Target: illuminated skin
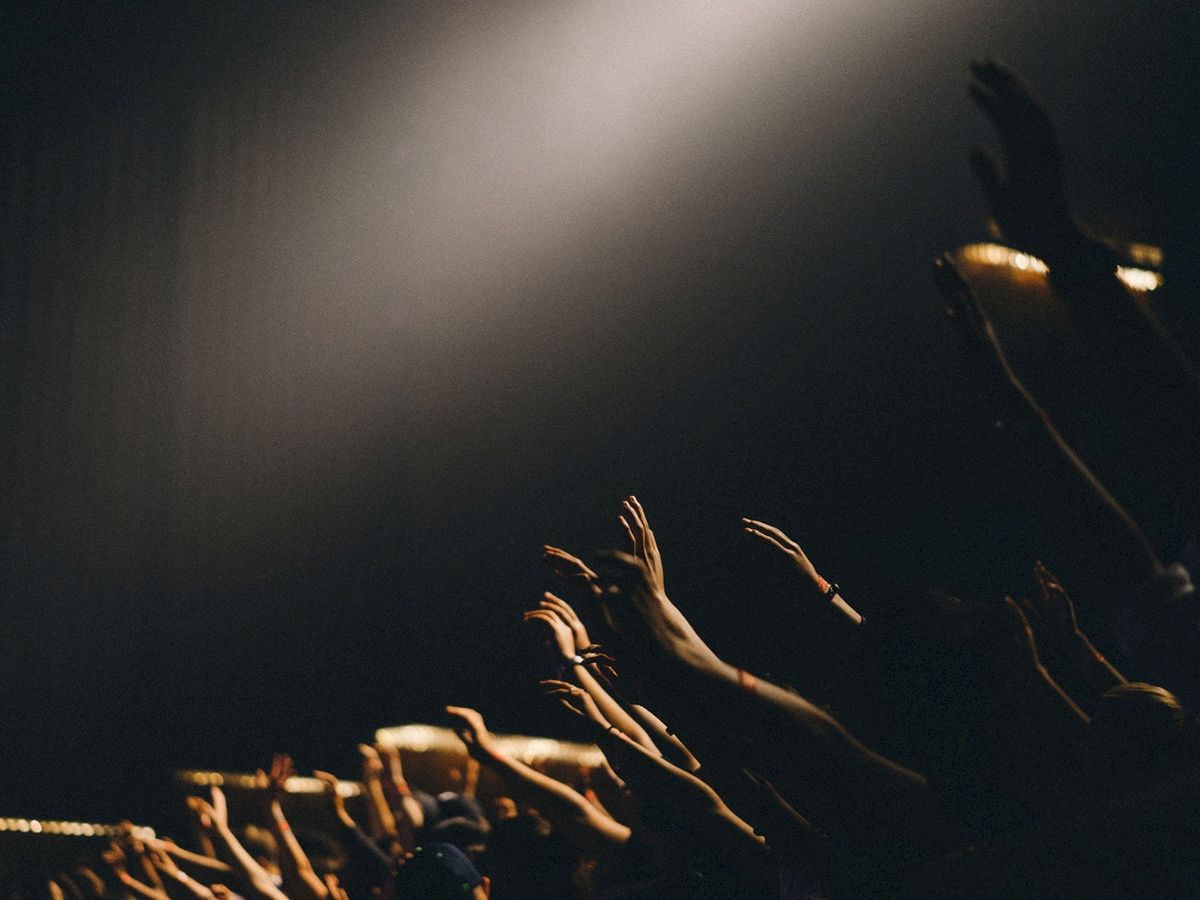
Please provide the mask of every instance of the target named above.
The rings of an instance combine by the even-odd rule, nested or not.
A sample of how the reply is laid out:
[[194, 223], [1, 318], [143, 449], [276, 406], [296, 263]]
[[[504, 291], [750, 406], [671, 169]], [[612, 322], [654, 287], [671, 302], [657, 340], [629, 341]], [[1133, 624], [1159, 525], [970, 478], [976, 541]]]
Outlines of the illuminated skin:
[[332, 900], [330, 887], [315, 871], [290, 826], [283, 811], [281, 799], [287, 792], [286, 780], [295, 773], [291, 758], [285, 754], [275, 754], [269, 774], [259, 769], [256, 775], [256, 783], [266, 807], [266, 819], [280, 849], [279, 865], [284, 891], [292, 900]]
[[[746, 533], [759, 538], [783, 552], [813, 587], [817, 597], [823, 598], [829, 587], [829, 583], [818, 574], [815, 568], [799, 545], [780, 529], [763, 522], [747, 518], [742, 518], [743, 526]], [[863, 617], [843, 599], [840, 593], [835, 593], [831, 600], [832, 606], [856, 625], [862, 624]]]
[[[556, 648], [564, 660], [571, 660], [577, 657], [579, 651], [590, 645], [586, 630], [569, 605], [559, 598], [547, 592], [536, 609], [524, 613], [525, 622], [542, 622], [550, 628]], [[659, 752], [648, 734], [600, 684], [583, 663], [572, 663], [569, 668], [571, 675], [603, 711], [605, 718], [652, 752]], [[582, 635], [583, 644], [579, 644], [580, 638], [576, 635]]]
[[497, 823], [518, 817], [519, 812], [516, 803], [512, 798], [505, 796], [500, 796], [493, 799], [491, 807], [493, 823]]
[[424, 826], [424, 813], [419, 803], [408, 788], [403, 771], [401, 755], [398, 747], [388, 744], [377, 743], [373, 746], [381, 760], [385, 763], [382, 775], [382, 784], [391, 808], [395, 814], [407, 819], [407, 826], [412, 831], [416, 831]]
[[268, 900], [288, 900], [274, 884], [270, 875], [241, 844], [229, 826], [228, 813], [224, 794], [218, 786], [212, 786], [211, 791], [212, 803], [197, 797], [188, 797], [188, 806], [197, 817], [201, 826], [211, 837], [218, 852], [231, 867], [247, 892], [246, 896]]
[[629, 828], [599, 811], [575, 790], [513, 758], [501, 750], [478, 712], [470, 708], [447, 706], [446, 712], [457, 720], [455, 730], [471, 755], [503, 777], [518, 799], [535, 806], [567, 839], [588, 852], [598, 852], [626, 843], [632, 833]]
[[691, 773], [679, 768], [610, 725], [604, 718], [588, 693], [578, 687], [557, 680], [545, 680], [541, 682], [549, 695], [557, 698], [565, 709], [589, 723], [606, 754], [621, 750], [622, 766], [634, 781], [633, 786], [638, 793], [657, 800], [666, 808], [675, 811], [681, 829], [707, 832], [721, 842], [745, 843], [761, 846], [764, 842], [745, 821], [732, 812], [711, 787]]
[[[657, 695], [689, 738], [770, 731], [791, 750], [786, 754], [748, 749], [739, 764], [761, 772], [780, 787], [799, 780], [815, 812], [829, 821], [863, 821], [873, 818], [879, 809], [888, 808], [920, 820], [928, 800], [926, 779], [865, 748], [844, 727], [820, 708], [791, 691], [755, 677], [753, 692], [747, 690], [742, 672], [717, 657], [658, 586], [658, 582], [643, 561], [626, 553], [611, 553], [598, 563], [605, 588], [600, 601], [616, 630], [614, 635], [644, 681], [651, 686], [672, 685]], [[700, 750], [719, 753], [719, 744], [708, 744]]]
[[367, 814], [368, 832], [376, 841], [384, 839], [394, 842], [398, 840], [398, 831], [394, 815], [387, 801], [382, 782], [384, 767], [379, 755], [372, 745], [359, 744], [358, 748], [362, 761], [363, 784]]

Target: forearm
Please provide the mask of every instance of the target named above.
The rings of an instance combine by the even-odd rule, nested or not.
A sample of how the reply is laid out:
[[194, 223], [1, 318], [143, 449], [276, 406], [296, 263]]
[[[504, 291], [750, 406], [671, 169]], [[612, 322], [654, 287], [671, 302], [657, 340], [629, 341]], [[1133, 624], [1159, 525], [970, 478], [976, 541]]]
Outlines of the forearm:
[[380, 777], [370, 774], [364, 774], [362, 785], [367, 818], [372, 837], [378, 840], [384, 838], [395, 838], [397, 834], [395, 819], [386, 798]]
[[[691, 744], [700, 743], [690, 737], [693, 733], [702, 736], [701, 755], [720, 754], [730, 758], [731, 764], [761, 772], [786, 796], [805, 796], [806, 806], [825, 828], [868, 820], [885, 810], [902, 819], [921, 816], [928, 794], [925, 778], [865, 748], [832, 717], [799, 695], [718, 661], [714, 663], [677, 664], [670, 676], [672, 690], [662, 692], [663, 698], [671, 697], [672, 717]], [[746, 739], [736, 743], [736, 758], [730, 757], [733, 734]]]
[[602, 730], [596, 726], [597, 740], [607, 754], [617, 754], [634, 790], [646, 801], [658, 801], [678, 830], [703, 835], [709, 844], [762, 845], [763, 841], [751, 826], [734, 813], [712, 787], [693, 774], [676, 766], [622, 734], [612, 730]]
[[1074, 647], [1077, 668], [1088, 683], [1093, 697], [1098, 697], [1112, 688], [1128, 681], [1091, 642], [1086, 635], [1080, 633], [1076, 639]]
[[294, 834], [279, 803], [275, 800], [271, 805], [269, 820], [271, 829], [275, 837], [279, 850], [278, 854], [279, 866], [286, 893], [295, 898], [298, 894], [305, 893], [319, 897], [327, 890], [316, 873]]
[[164, 871], [161, 875], [164, 890], [171, 900], [213, 900], [214, 894], [203, 884], [179, 869]]
[[166, 850], [173, 859], [178, 867], [185, 871], [192, 877], [205, 884], [223, 883], [228, 885], [231, 879], [236, 879], [236, 873], [229, 865], [216, 859], [187, 851], [174, 845], [169, 845]]
[[134, 877], [126, 870], [122, 869], [116, 872], [119, 883], [133, 896], [142, 900], [166, 900], [166, 893], [145, 884]]
[[[424, 813], [419, 803], [414, 796], [404, 776], [398, 749], [392, 749], [388, 767], [384, 769], [385, 776], [382, 780], [388, 806], [396, 817], [408, 820], [403, 823], [397, 821], [396, 825], [398, 832], [409, 832], [408, 837], [411, 838], [411, 833], [424, 827]], [[406, 847], [411, 841], [402, 840]]]
[[631, 711], [645, 726], [646, 730], [664, 757], [686, 771], [694, 773], [700, 768], [700, 763], [687, 747], [657, 716], [644, 706], [637, 704], [630, 704]]
[[416, 832], [424, 825], [424, 812], [401, 774], [392, 773], [383, 779], [382, 785], [385, 793], [385, 800], [392, 814], [397, 841], [402, 847], [409, 849], [413, 846]]
[[1144, 583], [1161, 570], [1161, 563], [1146, 537], [1124, 508], [1075, 453], [1034, 398], [1018, 381], [1018, 389], [1031, 411], [1033, 422], [1027, 426], [1024, 444], [1031, 458], [1016, 458], [1015, 476], [1023, 479], [1040, 500], [1038, 507], [1045, 510], [1043, 525], [1050, 540], [1070, 557], [1063, 561], [1072, 568], [1071, 581], [1088, 582], [1089, 594], [1105, 596], [1106, 601], [1127, 586]]
[[276, 888], [269, 875], [241, 844], [227, 825], [218, 824], [214, 830], [215, 843], [219, 851], [228, 857], [234, 870], [239, 872], [246, 886], [267, 900], [289, 900], [286, 896]]
[[650, 736], [616, 699], [612, 697], [592, 674], [585, 665], [575, 664], [570, 668], [577, 682], [592, 698], [605, 719], [644, 747], [654, 752], [659, 752]]
[[625, 843], [630, 836], [630, 829], [600, 812], [579, 793], [566, 785], [529, 767], [504, 753], [494, 752], [486, 761], [505, 781], [517, 799], [532, 804], [558, 829], [569, 839], [585, 850], [596, 851]]

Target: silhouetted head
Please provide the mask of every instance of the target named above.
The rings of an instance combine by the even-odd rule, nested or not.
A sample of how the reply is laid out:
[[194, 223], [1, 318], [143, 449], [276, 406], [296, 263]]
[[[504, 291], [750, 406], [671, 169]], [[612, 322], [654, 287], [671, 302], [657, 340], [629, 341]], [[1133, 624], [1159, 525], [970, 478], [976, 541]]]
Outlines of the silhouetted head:
[[1096, 777], [1104, 784], [1113, 788], [1130, 787], [1177, 772], [1200, 763], [1200, 745], [1194, 720], [1175, 695], [1163, 687], [1138, 682], [1115, 686], [1102, 696], [1094, 711], [1091, 730], [1092, 758]]
[[483, 900], [490, 895], [490, 881], [479, 873], [461, 850], [448, 843], [429, 842], [416, 847], [411, 856], [399, 867], [394, 882], [396, 900], [440, 900], [454, 898], [468, 898], [472, 900]]

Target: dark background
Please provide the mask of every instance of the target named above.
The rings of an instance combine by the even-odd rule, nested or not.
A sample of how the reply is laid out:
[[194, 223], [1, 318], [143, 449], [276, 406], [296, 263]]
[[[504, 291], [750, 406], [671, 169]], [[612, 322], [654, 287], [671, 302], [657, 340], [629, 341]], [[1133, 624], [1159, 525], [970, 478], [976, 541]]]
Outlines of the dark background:
[[[658, 531], [674, 598], [731, 658], [804, 680], [804, 637], [788, 624], [786, 578], [773, 557], [738, 533], [740, 514], [781, 524], [849, 591], [879, 598], [894, 581], [987, 591], [1032, 559], [978, 468], [988, 440], [927, 275], [932, 253], [987, 235], [965, 150], [991, 136], [965, 94], [968, 58], [993, 53], [1026, 74], [1060, 126], [1079, 211], [1115, 235], [1178, 246], [1195, 233], [1198, 22], [1193, 2], [751, 3], [508, 3], [6, 3], [2, 14], [0, 270], [3, 512], [0, 564], [0, 815], [152, 819], [172, 767], [250, 768], [284, 748], [304, 767], [352, 772], [353, 744], [381, 725], [434, 719], [446, 701], [478, 705], [498, 730], [561, 732], [564, 723], [535, 696], [541, 635], [524, 632], [518, 613], [552, 581], [538, 559], [543, 541], [583, 551], [616, 544], [618, 499], [637, 492]], [[1163, 295], [1169, 313], [1188, 322], [1193, 297]]]

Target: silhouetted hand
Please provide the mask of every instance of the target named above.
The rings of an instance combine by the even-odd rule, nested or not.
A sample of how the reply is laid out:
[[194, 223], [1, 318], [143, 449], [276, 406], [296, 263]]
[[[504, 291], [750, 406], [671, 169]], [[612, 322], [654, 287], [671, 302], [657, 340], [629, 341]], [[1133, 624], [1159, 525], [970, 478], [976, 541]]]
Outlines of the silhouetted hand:
[[588, 720], [606, 729], [610, 723], [606, 720], [593, 699], [586, 690], [566, 682], [553, 679], [545, 679], [540, 682], [547, 696], [555, 697], [569, 711], [575, 715]]
[[996, 223], [1010, 243], [1044, 258], [1052, 258], [1061, 250], [1075, 247], [1083, 235], [1070, 214], [1065, 192], [1060, 148], [1051, 122], [1028, 88], [1015, 72], [992, 60], [971, 62], [970, 67], [974, 80], [969, 86], [971, 97], [996, 128], [1000, 142], [1002, 163], [981, 148], [973, 149], [969, 160], [980, 183]]
[[1069, 595], [1057, 578], [1042, 562], [1038, 560], [1033, 569], [1033, 575], [1038, 587], [1037, 601], [1029, 601], [1029, 607], [1033, 611], [1038, 622], [1047, 630], [1051, 630], [1061, 639], [1078, 639], [1082, 634], [1077, 619], [1074, 605]]

